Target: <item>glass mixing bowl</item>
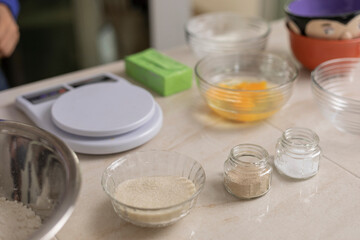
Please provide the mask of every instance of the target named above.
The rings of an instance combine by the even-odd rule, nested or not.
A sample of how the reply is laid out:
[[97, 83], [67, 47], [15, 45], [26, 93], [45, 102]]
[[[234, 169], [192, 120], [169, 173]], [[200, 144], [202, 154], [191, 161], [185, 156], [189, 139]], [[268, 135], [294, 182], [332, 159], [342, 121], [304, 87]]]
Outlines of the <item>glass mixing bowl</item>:
[[[174, 223], [187, 215], [194, 206], [200, 193], [204, 187], [205, 179], [205, 174], [204, 170], [200, 164], [189, 157], [175, 152], [161, 151], [146, 151], [142, 152], [136, 152], [122, 157], [111, 164], [105, 171], [102, 178], [102, 185], [104, 190], [110, 198], [115, 211], [121, 218], [133, 224], [145, 227], [162, 227]], [[168, 176], [183, 177], [192, 181], [195, 186], [195, 192], [186, 200], [177, 204], [160, 208], [141, 208], [125, 204], [117, 200], [115, 194], [117, 186], [127, 180], [155, 176]]]
[[356, 134], [360, 134], [360, 94], [359, 96], [360, 88], [360, 58], [341, 58], [327, 61], [318, 66], [312, 73], [312, 91], [315, 99], [323, 115], [330, 121], [340, 130]]
[[210, 108], [219, 115], [228, 119], [241, 122], [251, 122], [261, 120], [269, 117], [279, 110], [290, 98], [294, 81], [298, 75], [298, 68], [290, 61], [274, 54], [259, 52], [246, 53], [218, 55], [207, 56], [198, 62], [195, 67], [195, 74], [199, 89], [201, 94], [205, 99]]
[[192, 49], [199, 58], [210, 54], [218, 54], [251, 51], [261, 51], [265, 49], [270, 31], [269, 25], [262, 19], [242, 17], [240, 14], [223, 12], [224, 13], [210, 13], [197, 16], [189, 20], [186, 26], [185, 32], [187, 41]]

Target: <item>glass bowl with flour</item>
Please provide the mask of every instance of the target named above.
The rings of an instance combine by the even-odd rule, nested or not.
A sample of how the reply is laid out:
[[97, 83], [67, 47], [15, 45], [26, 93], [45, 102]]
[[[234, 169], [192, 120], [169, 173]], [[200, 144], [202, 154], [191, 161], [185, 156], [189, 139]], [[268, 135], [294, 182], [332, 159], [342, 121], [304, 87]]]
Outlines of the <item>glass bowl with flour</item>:
[[208, 13], [199, 15], [192, 18], [188, 21], [185, 27], [185, 34], [187, 42], [195, 54], [200, 58], [208, 55], [229, 54], [244, 52], [260, 52], [265, 49], [268, 39], [271, 30], [269, 24], [263, 19], [248, 17], [244, 17], [237, 13], [231, 12], [216, 12], [214, 13]]
[[104, 172], [102, 178], [102, 185], [104, 190], [110, 198], [115, 211], [124, 220], [139, 226], [148, 227], [163, 227], [171, 224], [186, 216], [194, 206], [200, 193], [204, 186], [205, 180], [205, 172], [201, 165], [196, 161], [184, 155], [175, 152], [163, 151], [146, 151], [142, 152], [136, 152], [125, 156], [113, 162]]

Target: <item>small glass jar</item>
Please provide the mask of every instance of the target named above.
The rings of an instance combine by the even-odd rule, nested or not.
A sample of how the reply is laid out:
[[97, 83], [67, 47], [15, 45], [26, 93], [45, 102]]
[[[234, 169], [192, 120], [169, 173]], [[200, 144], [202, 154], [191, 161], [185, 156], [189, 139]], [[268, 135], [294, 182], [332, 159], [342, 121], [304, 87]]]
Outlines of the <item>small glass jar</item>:
[[289, 177], [297, 179], [305, 179], [316, 175], [319, 169], [319, 163], [321, 156], [321, 150], [319, 146], [319, 139], [318, 135], [309, 129], [303, 128], [288, 128], [282, 135], [279, 139], [276, 146], [276, 151], [274, 161], [275, 165], [279, 172]]
[[263, 195], [268, 192], [271, 186], [272, 168], [268, 163], [269, 155], [267, 151], [258, 145], [248, 144], [241, 144], [232, 148], [228, 158], [224, 164], [224, 184], [227, 191], [238, 198], [245, 199], [255, 198]]

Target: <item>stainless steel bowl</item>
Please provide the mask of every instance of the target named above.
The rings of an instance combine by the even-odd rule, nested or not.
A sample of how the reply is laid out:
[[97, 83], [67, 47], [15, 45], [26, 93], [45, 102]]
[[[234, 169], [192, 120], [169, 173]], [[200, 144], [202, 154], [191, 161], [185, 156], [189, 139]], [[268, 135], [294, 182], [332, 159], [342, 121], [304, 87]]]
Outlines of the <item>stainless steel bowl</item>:
[[31, 236], [29, 240], [42, 240], [51, 239], [60, 230], [72, 213], [80, 188], [80, 184], [81, 180], [78, 159], [74, 152], [65, 144], [55, 136], [39, 128], [17, 122], [0, 120], [0, 197], [4, 197], [10, 200], [16, 200], [30, 207], [42, 219], [42, 226]]

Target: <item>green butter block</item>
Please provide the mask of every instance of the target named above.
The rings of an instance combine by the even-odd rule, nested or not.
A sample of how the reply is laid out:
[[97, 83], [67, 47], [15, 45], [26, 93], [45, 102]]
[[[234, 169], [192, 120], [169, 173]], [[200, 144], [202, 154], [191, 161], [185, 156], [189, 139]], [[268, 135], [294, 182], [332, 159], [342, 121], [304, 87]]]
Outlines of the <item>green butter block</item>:
[[192, 82], [192, 68], [180, 63], [169, 57], [164, 55], [153, 49], [148, 49], [125, 58], [126, 75], [127, 75], [163, 96], [168, 96], [182, 91], [191, 88]]

